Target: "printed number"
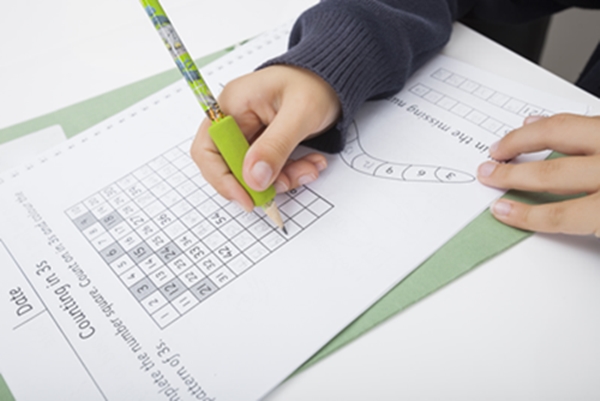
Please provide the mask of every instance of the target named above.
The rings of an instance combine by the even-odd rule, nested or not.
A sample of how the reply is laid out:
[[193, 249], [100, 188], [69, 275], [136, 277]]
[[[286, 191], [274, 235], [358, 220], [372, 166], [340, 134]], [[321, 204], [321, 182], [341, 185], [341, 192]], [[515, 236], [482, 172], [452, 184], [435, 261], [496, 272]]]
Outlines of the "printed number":
[[121, 225], [120, 225], [113, 228], [115, 234], [119, 235], [125, 233], [126, 231], [126, 227]]
[[107, 252], [106, 256], [108, 257], [112, 257], [116, 255], [117, 254], [117, 250], [114, 248], [112, 249], [111, 249]]
[[212, 215], [211, 214], [211, 219], [215, 225], [220, 225], [227, 221], [226, 217], [222, 216], [217, 212]]
[[190, 249], [190, 253], [193, 258], [197, 260], [201, 258], [206, 253], [198, 246], [196, 246]]
[[127, 191], [131, 197], [134, 197], [142, 193], [143, 191], [136, 186], [135, 185], [127, 189]]
[[191, 271], [186, 273], [185, 272], [184, 278], [190, 282], [196, 281], [198, 278], [198, 276], [194, 273], [196, 272]]
[[167, 246], [168, 247], [163, 248], [160, 252], [163, 256], [165, 260], [169, 260], [177, 256], [176, 252], [174, 250]]
[[104, 190], [103, 193], [107, 198], [109, 198], [117, 194], [116, 190], [113, 187], [109, 187]]
[[226, 246], [224, 247], [219, 249], [218, 252], [219, 254], [225, 258], [230, 258], [232, 255], [232, 253], [228, 246]]
[[150, 256], [141, 264], [145, 266], [150, 270], [157, 266], [158, 261], [156, 260], [155, 256]]
[[185, 236], [180, 239], [180, 240], [183, 247], [185, 248], [193, 243], [193, 241], [187, 237]]
[[202, 284], [199, 288], [198, 286], [198, 291], [200, 295], [205, 295], [203, 294], [208, 293], [212, 291], [212, 288], [208, 287], [206, 284]]
[[137, 247], [133, 252], [134, 255], [138, 258], [139, 258], [145, 255], [146, 253], [146, 252], [145, 248], [141, 247]]
[[203, 264], [205, 268], [209, 271], [216, 267], [215, 263], [210, 259], [206, 259], [208, 260], [203, 261]]
[[155, 246], [159, 246], [163, 244], [164, 244], [165, 241], [162, 239], [163, 238], [158, 236], [153, 238], [152, 239], [152, 240]]
[[150, 226], [146, 226], [142, 228], [142, 231], [144, 235], [150, 235], [154, 233], [154, 229]]
[[164, 226], [171, 222], [171, 218], [166, 214], [162, 214], [158, 217], [159, 223], [163, 226]]
[[89, 218], [86, 218], [81, 220], [80, 219], [79, 223], [81, 227], [84, 227], [89, 224]]
[[179, 288], [178, 287], [175, 283], [173, 283], [165, 285], [164, 290], [170, 294], [171, 296], [179, 292]]
[[122, 209], [122, 213], [125, 215], [126, 215], [130, 214], [134, 212], [134, 209], [129, 205], [127, 206], [126, 206]]
[[126, 199], [120, 195], [113, 200], [115, 206], [116, 205], [118, 207], [122, 205], [126, 202]]
[[129, 219], [133, 226], [138, 226], [142, 224], [146, 221], [143, 216], [136, 215], [138, 216], [134, 216]]

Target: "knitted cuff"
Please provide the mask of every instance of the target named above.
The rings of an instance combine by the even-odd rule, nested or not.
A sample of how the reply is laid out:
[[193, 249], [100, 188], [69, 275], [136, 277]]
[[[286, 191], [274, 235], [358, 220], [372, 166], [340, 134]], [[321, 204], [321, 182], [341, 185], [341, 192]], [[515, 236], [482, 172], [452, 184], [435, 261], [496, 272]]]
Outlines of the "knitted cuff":
[[384, 51], [375, 39], [363, 20], [346, 12], [343, 8], [320, 11], [309, 10], [298, 20], [290, 36], [290, 48], [288, 52], [263, 64], [259, 69], [276, 64], [291, 65], [307, 69], [322, 77], [337, 92], [341, 105], [342, 117], [333, 129], [306, 143], [327, 152], [338, 152], [344, 147], [344, 135], [359, 107], [368, 99], [398, 84], [393, 81], [393, 73], [387, 69]]

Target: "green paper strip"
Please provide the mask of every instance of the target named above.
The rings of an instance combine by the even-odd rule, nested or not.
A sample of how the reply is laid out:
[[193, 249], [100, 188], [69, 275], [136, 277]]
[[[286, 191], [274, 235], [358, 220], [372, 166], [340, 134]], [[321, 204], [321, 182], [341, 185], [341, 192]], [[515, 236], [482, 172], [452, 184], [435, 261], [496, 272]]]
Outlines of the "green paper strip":
[[[56, 124], [61, 125], [67, 137], [71, 137], [95, 125], [128, 107], [136, 103], [180, 79], [181, 75], [175, 68], [148, 78], [53, 112], [0, 130], [0, 144]], [[221, 57], [233, 49], [229, 48], [215, 53], [197, 60], [198, 65], [205, 65]]]
[[15, 399], [7, 385], [2, 375], [0, 373], [0, 401], [15, 401]]
[[[498, 254], [530, 236], [532, 233], [504, 225], [496, 220], [487, 209], [470, 223], [402, 281], [334, 338], [297, 370], [298, 373], [344, 346], [364, 333], [466, 273]], [[560, 201], [573, 198], [573, 196], [565, 196], [517, 191], [510, 191], [503, 198], [531, 204], [539, 204]], [[549, 158], [562, 157], [557, 153], [553, 153]]]

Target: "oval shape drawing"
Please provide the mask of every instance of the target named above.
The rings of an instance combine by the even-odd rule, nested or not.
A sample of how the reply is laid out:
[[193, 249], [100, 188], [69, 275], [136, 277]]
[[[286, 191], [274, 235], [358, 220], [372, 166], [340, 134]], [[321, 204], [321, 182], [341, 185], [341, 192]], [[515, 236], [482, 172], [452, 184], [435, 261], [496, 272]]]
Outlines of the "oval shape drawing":
[[382, 178], [402, 181], [440, 183], [469, 183], [475, 181], [475, 176], [468, 173], [447, 167], [422, 164], [412, 164], [396, 163], [375, 158], [367, 153], [361, 146], [358, 127], [354, 120], [349, 129], [347, 141], [346, 145], [340, 156], [345, 163], [354, 170], [364, 174]]

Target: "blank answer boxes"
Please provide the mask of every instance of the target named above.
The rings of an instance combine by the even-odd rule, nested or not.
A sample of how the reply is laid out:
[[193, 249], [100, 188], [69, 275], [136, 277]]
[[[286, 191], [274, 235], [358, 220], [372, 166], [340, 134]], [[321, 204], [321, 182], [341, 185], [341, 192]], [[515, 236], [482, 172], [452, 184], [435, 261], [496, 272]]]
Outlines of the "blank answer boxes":
[[[534, 115], [549, 116], [554, 114], [554, 112], [518, 99], [458, 75], [444, 68], [441, 68], [431, 74], [431, 77], [437, 80], [459, 89], [506, 111], [524, 117]], [[445, 100], [441, 104], [439, 100], [431, 100], [429, 93], [433, 91], [424, 85], [418, 84], [416, 88], [412, 88], [410, 91], [446, 109], [450, 101]], [[494, 133], [499, 136], [503, 136], [507, 130], [503, 127], [498, 127], [498, 124], [487, 122], [487, 119], [476, 119], [471, 121]], [[458, 104], [460, 102], [453, 100]]]

